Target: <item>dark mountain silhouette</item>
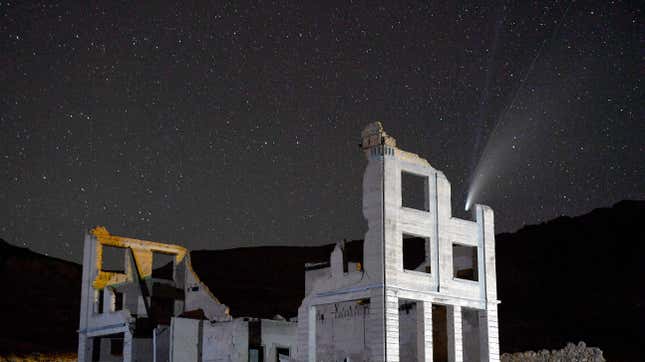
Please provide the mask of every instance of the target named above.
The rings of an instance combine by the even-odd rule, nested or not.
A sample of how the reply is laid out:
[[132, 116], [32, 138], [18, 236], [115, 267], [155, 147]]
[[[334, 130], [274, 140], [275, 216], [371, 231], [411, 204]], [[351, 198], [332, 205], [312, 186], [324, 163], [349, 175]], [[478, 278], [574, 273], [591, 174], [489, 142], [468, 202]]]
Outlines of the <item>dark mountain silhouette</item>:
[[[335, 243], [317, 247], [284, 247], [280, 246], [241, 248], [211, 251], [191, 251], [191, 260], [194, 269], [202, 281], [207, 284], [216, 297], [223, 303], [229, 306], [232, 316], [237, 317], [248, 316], [266, 318], [271, 318], [278, 314], [288, 318], [296, 316], [298, 308], [304, 296], [304, 265], [309, 262], [328, 262]], [[362, 259], [362, 240], [346, 242], [346, 248], [349, 252], [351, 261]]]
[[498, 291], [500, 301], [500, 341], [502, 350], [507, 352], [542, 349], [555, 349], [569, 342], [585, 341], [587, 345], [602, 348], [607, 361], [642, 361], [641, 341], [644, 335], [645, 311], [645, 229], [640, 223], [645, 217], [645, 201], [622, 201], [609, 208], [602, 208], [578, 217], [563, 217], [538, 225], [527, 226], [512, 234], [505, 233], [496, 236]]
[[[645, 214], [645, 201], [622, 201], [610, 208], [596, 209], [588, 214], [576, 217], [563, 217], [538, 225], [527, 226], [516, 232], [497, 235], [497, 269], [500, 304], [500, 339], [502, 352], [560, 348], [565, 342], [584, 340], [588, 345], [600, 347], [609, 361], [631, 361], [640, 359], [640, 328], [644, 325], [645, 233], [638, 223]], [[7, 327], [0, 330], [0, 352], [71, 351], [76, 350], [76, 331], [78, 324], [81, 270], [80, 265], [38, 254], [0, 241], [0, 280], [4, 289], [0, 301], [0, 317]], [[334, 244], [317, 247], [261, 247], [191, 252], [191, 259], [196, 272], [221, 302], [228, 305], [233, 316], [249, 316], [271, 318], [277, 313], [287, 317], [295, 316], [304, 292], [304, 262], [327, 262]], [[352, 261], [360, 258], [362, 240], [346, 243]]]
[[0, 312], [0, 354], [11, 352], [31, 352], [72, 351], [76, 350], [79, 318], [81, 278], [82, 270], [79, 264], [39, 254], [24, 248], [13, 246], [0, 239]]

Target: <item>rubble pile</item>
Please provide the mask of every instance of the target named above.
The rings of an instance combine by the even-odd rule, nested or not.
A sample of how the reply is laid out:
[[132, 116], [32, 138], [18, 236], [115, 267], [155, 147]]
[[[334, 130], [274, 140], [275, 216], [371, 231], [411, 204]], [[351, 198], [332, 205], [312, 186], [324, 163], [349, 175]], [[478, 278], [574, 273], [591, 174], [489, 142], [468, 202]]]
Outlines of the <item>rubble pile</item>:
[[504, 353], [501, 357], [501, 362], [605, 362], [602, 351], [598, 348], [594, 347], [587, 347], [584, 342], [579, 342], [578, 344], [568, 343], [563, 349], [557, 350], [541, 350], [537, 352], [531, 351], [515, 353]]

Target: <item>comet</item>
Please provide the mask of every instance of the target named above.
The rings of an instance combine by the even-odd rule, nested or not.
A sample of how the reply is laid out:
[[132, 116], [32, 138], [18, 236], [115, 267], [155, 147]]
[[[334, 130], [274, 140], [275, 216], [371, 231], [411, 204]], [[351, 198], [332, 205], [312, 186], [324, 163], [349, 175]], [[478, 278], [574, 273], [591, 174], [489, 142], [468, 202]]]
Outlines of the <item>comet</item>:
[[[531, 121], [521, 119], [516, 115], [509, 117], [509, 112], [513, 111], [516, 102], [544, 49], [554, 41], [569, 11], [575, 0], [572, 0], [568, 5], [553, 30], [550, 36], [544, 39], [516, 88], [513, 93], [507, 106], [503, 108], [492, 129], [477, 163], [469, 186], [465, 204], [465, 211], [469, 211], [475, 201], [481, 199], [482, 189], [494, 178], [500, 179], [503, 168], [508, 167], [513, 156], [520, 146], [520, 137], [530, 132]], [[480, 102], [480, 116], [484, 115], [481, 108], [487, 99], [488, 78]], [[478, 131], [474, 151], [478, 152], [478, 146], [481, 135]], [[494, 40], [494, 48], [497, 48], [498, 26]]]

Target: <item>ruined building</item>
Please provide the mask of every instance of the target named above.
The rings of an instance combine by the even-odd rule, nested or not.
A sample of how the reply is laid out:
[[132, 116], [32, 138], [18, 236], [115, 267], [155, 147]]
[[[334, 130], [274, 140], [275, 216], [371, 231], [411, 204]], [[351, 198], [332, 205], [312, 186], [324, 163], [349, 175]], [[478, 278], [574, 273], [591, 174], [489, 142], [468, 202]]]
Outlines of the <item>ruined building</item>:
[[386, 134], [379, 123], [373, 123], [363, 131], [361, 144], [368, 161], [363, 180], [363, 212], [368, 228], [363, 246], [362, 267], [349, 267], [340, 244], [332, 254], [329, 268], [306, 270], [306, 296], [298, 312], [298, 340], [297, 359], [312, 361], [324, 360], [391, 361], [499, 361], [493, 217], [492, 209], [477, 204], [475, 222], [455, 218], [451, 216], [450, 184], [443, 174], [417, 155], [398, 149], [395, 139]]
[[[278, 320], [266, 320], [247, 318], [232, 319], [226, 306], [222, 305], [195, 273], [192, 268], [188, 251], [179, 246], [110, 235], [105, 228], [99, 227], [94, 229], [85, 237], [79, 334], [78, 360], [82, 362], [95, 361], [176, 361], [262, 361], [261, 355], [268, 354], [285, 359], [291, 350], [295, 350], [295, 323]], [[117, 262], [111, 267], [104, 264], [108, 252], [117, 255], [111, 260]]]
[[[86, 237], [83, 264], [83, 282], [79, 336], [79, 361], [436, 361], [499, 361], [493, 211], [484, 205], [476, 205], [476, 222], [452, 217], [450, 184], [443, 174], [417, 155], [397, 148], [395, 139], [386, 134], [379, 122], [368, 125], [362, 132], [361, 147], [368, 161], [363, 180], [363, 212], [368, 228], [361, 250], [342, 242], [337, 244], [328, 262], [305, 264], [305, 296], [294, 321], [230, 317], [228, 308], [219, 302], [193, 271], [189, 253], [183, 247], [113, 236], [102, 228], [93, 229]], [[103, 266], [103, 254], [107, 248], [116, 248], [123, 263], [116, 271]], [[168, 262], [155, 264], [155, 260], [169, 258]], [[216, 295], [218, 286], [211, 286]]]

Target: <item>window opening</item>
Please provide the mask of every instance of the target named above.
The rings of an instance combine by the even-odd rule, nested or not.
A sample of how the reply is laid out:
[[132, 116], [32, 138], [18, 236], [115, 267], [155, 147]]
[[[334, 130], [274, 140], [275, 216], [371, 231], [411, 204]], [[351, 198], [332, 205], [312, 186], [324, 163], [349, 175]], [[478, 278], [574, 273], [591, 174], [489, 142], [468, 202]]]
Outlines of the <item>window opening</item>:
[[408, 234], [403, 234], [402, 238], [403, 258], [403, 270], [411, 270], [429, 273], [431, 272], [430, 254], [429, 245], [429, 239], [427, 238], [417, 236]]
[[153, 252], [152, 278], [164, 279], [169, 280], [173, 280], [175, 254], [170, 254], [158, 252]]
[[121, 247], [117, 247], [108, 245], [102, 245], [102, 263], [101, 270], [106, 272], [125, 273], [125, 253], [126, 249]]
[[103, 312], [103, 308], [104, 290], [102, 289], [98, 291], [98, 295], [96, 303], [97, 303], [97, 312], [98, 314], [102, 314]]
[[280, 347], [276, 347], [276, 362], [285, 362], [289, 361], [289, 359], [290, 353], [289, 348]]
[[428, 185], [428, 179], [426, 176], [422, 176], [406, 172], [401, 172], [401, 179], [402, 205], [404, 207], [425, 211], [429, 211], [428, 202], [428, 197], [427, 193]]
[[114, 310], [117, 311], [123, 310], [124, 298], [123, 293], [119, 292], [114, 292], [115, 303], [114, 306]]
[[467, 280], [478, 281], [478, 270], [477, 247], [458, 244], [454, 243], [453, 246], [453, 269], [454, 277]]

